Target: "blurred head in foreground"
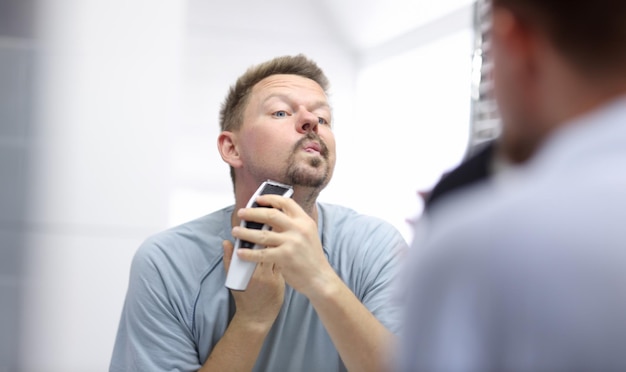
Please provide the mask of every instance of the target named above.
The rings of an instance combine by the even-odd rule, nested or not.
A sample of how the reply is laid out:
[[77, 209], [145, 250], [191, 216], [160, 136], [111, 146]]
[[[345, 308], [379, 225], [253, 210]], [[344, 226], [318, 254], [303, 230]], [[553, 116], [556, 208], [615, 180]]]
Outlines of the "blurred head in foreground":
[[492, 0], [492, 30], [495, 92], [503, 122], [503, 148], [508, 158], [515, 162], [525, 161], [557, 129], [574, 117], [581, 115], [624, 91], [626, 82], [626, 2], [618, 0], [579, 1], [551, 0]]
[[626, 371], [626, 241], [626, 171], [626, 27], [626, 2], [622, 0], [577, 1], [553, 0], [492, 0], [492, 40], [495, 92], [504, 126], [501, 149], [511, 161], [524, 164], [501, 179], [443, 201], [417, 230], [405, 288], [408, 301], [401, 355], [397, 364], [400, 371]]

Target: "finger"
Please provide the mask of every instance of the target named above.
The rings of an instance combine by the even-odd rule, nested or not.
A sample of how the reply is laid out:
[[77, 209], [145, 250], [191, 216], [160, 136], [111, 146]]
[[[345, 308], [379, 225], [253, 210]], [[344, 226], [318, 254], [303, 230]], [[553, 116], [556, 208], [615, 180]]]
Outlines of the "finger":
[[259, 205], [266, 206], [270, 206], [276, 209], [281, 210], [288, 216], [297, 216], [300, 214], [306, 214], [302, 209], [293, 199], [284, 197], [279, 195], [266, 194], [259, 196], [256, 200]]
[[230, 241], [226, 240], [224, 240], [222, 244], [223, 245], [224, 257], [223, 259], [224, 263], [224, 267], [226, 271], [227, 272], [228, 272], [232, 258], [232, 256], [234, 249], [233, 245]]
[[267, 230], [263, 230], [249, 229], [241, 226], [237, 226], [232, 229], [232, 233], [233, 237], [260, 245], [264, 247], [274, 247], [279, 245], [283, 242], [284, 238], [277, 233], [273, 231]]
[[258, 249], [254, 250], [250, 249], [241, 249], [236, 252], [240, 259], [248, 261], [260, 263], [264, 263], [264, 266], [271, 268], [273, 264], [277, 264], [276, 259], [279, 257], [272, 251], [277, 251], [274, 249]]
[[272, 268], [273, 264], [272, 263], [262, 262], [258, 262], [256, 271], [258, 274], [259, 275], [264, 275], [271, 274], [272, 272]]
[[[280, 267], [277, 264], [269, 262], [262, 261], [257, 263], [257, 270], [265, 274], [276, 275], [281, 273]], [[268, 257], [266, 256], [264, 255], [264, 257]]]
[[279, 210], [274, 208], [245, 208], [238, 210], [237, 214], [240, 219], [268, 225], [275, 229], [282, 231], [287, 229], [290, 225], [290, 218], [286, 214]]

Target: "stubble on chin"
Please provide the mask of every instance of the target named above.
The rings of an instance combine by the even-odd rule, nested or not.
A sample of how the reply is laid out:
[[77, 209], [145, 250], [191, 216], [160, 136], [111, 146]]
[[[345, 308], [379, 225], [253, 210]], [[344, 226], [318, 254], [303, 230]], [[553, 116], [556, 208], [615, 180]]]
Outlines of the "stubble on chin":
[[[319, 189], [323, 187], [327, 184], [330, 171], [329, 156], [329, 152], [328, 148], [322, 139], [314, 133], [311, 132], [295, 144], [290, 157], [289, 156], [285, 177], [288, 183], [294, 186], [301, 186]], [[298, 158], [305, 143], [313, 140], [320, 143], [321, 149], [319, 156], [314, 156], [304, 161]]]
[[[293, 155], [289, 162], [286, 173], [286, 177], [287, 182], [294, 186], [301, 186], [315, 188], [322, 188], [327, 182], [329, 171], [327, 162], [318, 157], [313, 158], [308, 160], [308, 164], [299, 164]], [[324, 168], [320, 173], [320, 168], [324, 167]]]

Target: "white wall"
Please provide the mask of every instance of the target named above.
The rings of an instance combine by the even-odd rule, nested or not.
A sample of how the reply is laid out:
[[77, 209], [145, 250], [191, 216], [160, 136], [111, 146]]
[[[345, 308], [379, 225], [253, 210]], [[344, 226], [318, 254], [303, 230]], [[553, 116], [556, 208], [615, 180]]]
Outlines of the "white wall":
[[[333, 35], [314, 1], [304, 1], [295, 7], [289, 0], [261, 4], [245, 1], [161, 1], [157, 3], [139, 0], [108, 1], [60, 0], [46, 3], [41, 10], [42, 54], [36, 131], [32, 135], [33, 172], [28, 192], [31, 206], [27, 224], [28, 245], [23, 322], [22, 361], [23, 371], [107, 371], [126, 288], [130, 261], [137, 247], [149, 235], [176, 223], [208, 213], [233, 201], [229, 175], [216, 150], [218, 108], [230, 84], [250, 65], [283, 54], [304, 53], [316, 59], [332, 80], [337, 122], [350, 122], [355, 73], [354, 60], [350, 51]], [[279, 14], [286, 22], [273, 22]]]
[[422, 201], [416, 192], [430, 190], [439, 179], [442, 173], [456, 166], [464, 156], [469, 138], [472, 32], [466, 29], [370, 65], [360, 70], [357, 82], [357, 107], [349, 151], [343, 161], [350, 166], [350, 171], [339, 171], [335, 180], [340, 188], [338, 198], [348, 205], [353, 205], [364, 213], [381, 217], [394, 225], [408, 241], [412, 241], [412, 226], [406, 221], [413, 220], [422, 212]]
[[[472, 5], [464, 5], [447, 14], [420, 25], [409, 32], [370, 48], [360, 50], [357, 58], [359, 66], [356, 83], [354, 119], [349, 125], [337, 128], [338, 146], [343, 147], [343, 156], [339, 159], [333, 182], [322, 197], [355, 208], [360, 212], [380, 217], [393, 224], [408, 241], [412, 240], [412, 223], [421, 213], [423, 205], [417, 191], [428, 191], [444, 172], [456, 166], [462, 159], [468, 143], [470, 113], [471, 63], [473, 34], [471, 30]], [[459, 5], [459, 0], [449, 2]]]
[[170, 131], [180, 116], [180, 99], [185, 10], [184, 3], [177, 0], [164, 0], [157, 3], [135, 0], [99, 1], [87, 0], [42, 2], [40, 32], [41, 40], [36, 125], [31, 135], [33, 172], [28, 193], [30, 209], [27, 221], [28, 257], [25, 285], [26, 291], [23, 315], [22, 366], [24, 371], [103, 371], [107, 370], [125, 290], [132, 253], [146, 236], [165, 227], [168, 217]]

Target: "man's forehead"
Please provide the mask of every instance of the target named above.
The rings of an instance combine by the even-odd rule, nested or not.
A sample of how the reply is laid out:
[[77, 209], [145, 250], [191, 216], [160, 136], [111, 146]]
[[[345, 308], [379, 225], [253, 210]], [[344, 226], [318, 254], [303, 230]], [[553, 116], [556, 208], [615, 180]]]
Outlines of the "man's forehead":
[[273, 96], [280, 96], [280, 95], [288, 97], [294, 90], [306, 90], [324, 97], [326, 100], [326, 94], [322, 87], [315, 81], [311, 79], [297, 75], [280, 74], [276, 75], [272, 75], [263, 79], [253, 86], [252, 93], [257, 95], [263, 100]]

